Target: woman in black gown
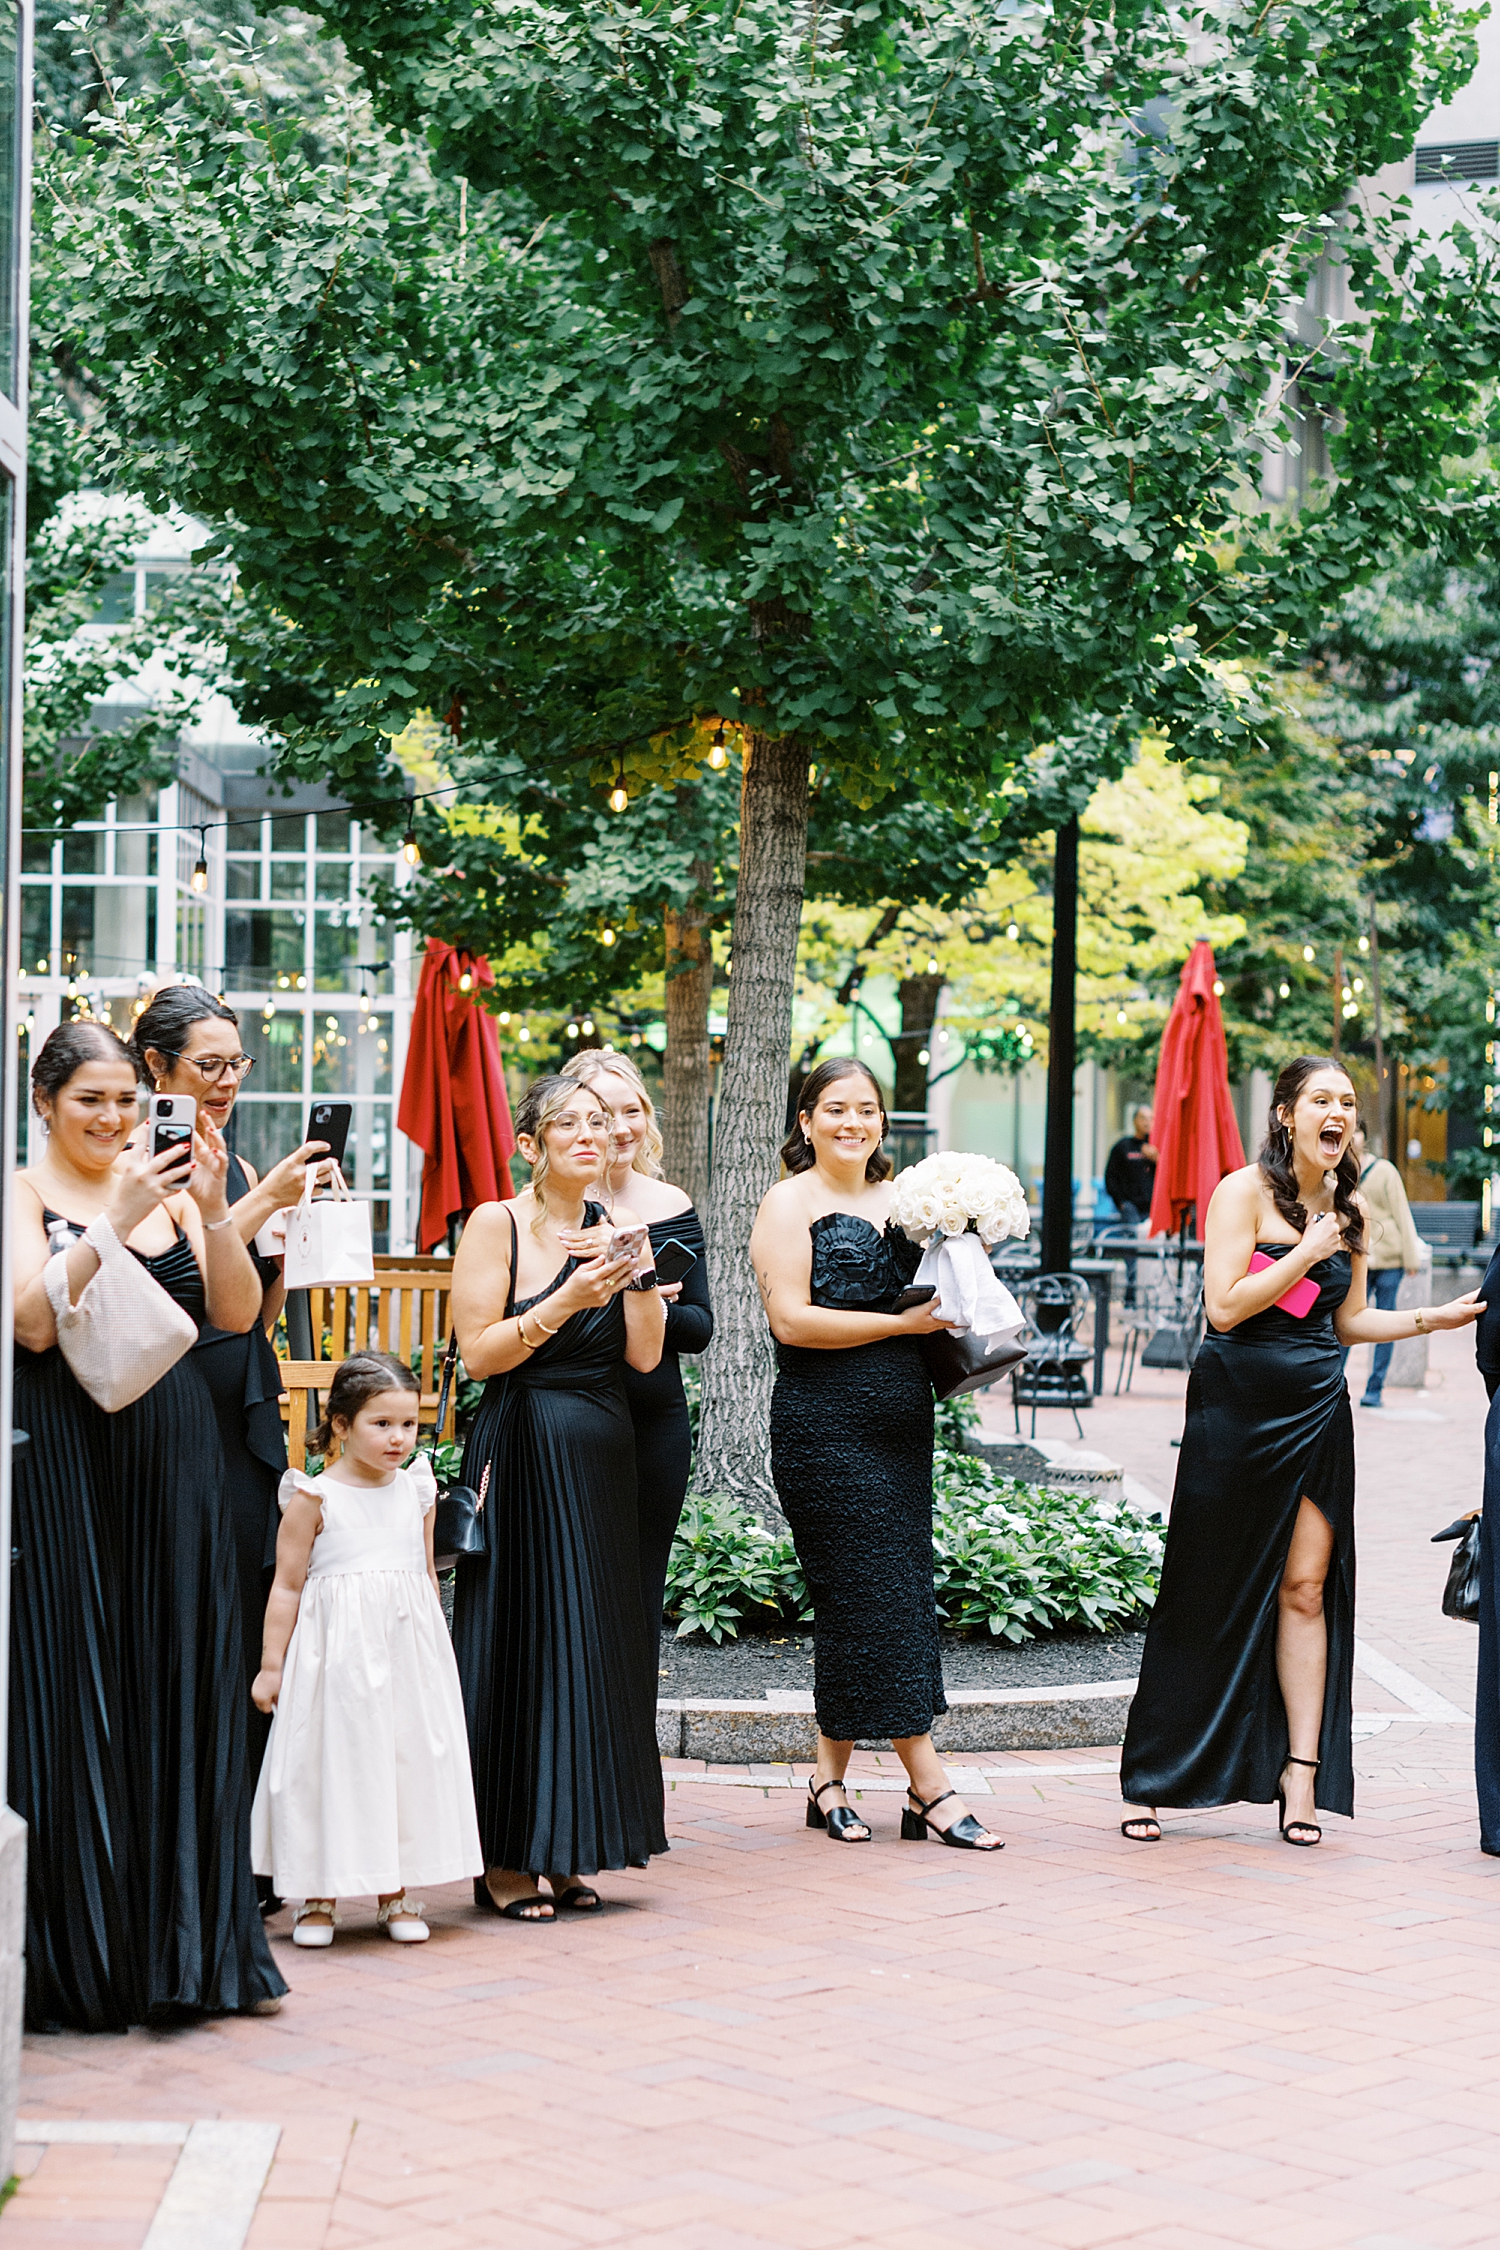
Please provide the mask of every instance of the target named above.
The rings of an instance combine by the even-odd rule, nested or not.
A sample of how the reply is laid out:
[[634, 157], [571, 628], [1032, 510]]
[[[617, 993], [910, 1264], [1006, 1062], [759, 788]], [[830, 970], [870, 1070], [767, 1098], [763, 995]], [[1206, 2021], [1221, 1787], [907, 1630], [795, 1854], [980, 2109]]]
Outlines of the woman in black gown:
[[475, 1884], [476, 1903], [516, 1920], [551, 1920], [557, 1908], [596, 1909], [600, 1900], [581, 1876], [637, 1864], [666, 1849], [660, 1762], [646, 1686], [656, 1669], [640, 1599], [633, 1432], [621, 1374], [626, 1364], [647, 1373], [660, 1359], [664, 1323], [645, 1226], [617, 1203], [612, 1227], [633, 1232], [619, 1253], [578, 1258], [565, 1241], [602, 1221], [597, 1189], [608, 1155], [609, 1121], [589, 1089], [557, 1076], [534, 1084], [516, 1115], [519, 1149], [532, 1168], [531, 1184], [511, 1202], [482, 1205], [467, 1222], [453, 1268], [452, 1315], [466, 1372], [487, 1382], [465, 1453], [464, 1480], [483, 1498], [489, 1555], [457, 1573], [454, 1635], [467, 1715], [486, 1876]]
[[1319, 1842], [1316, 1808], [1353, 1814], [1351, 1730], [1355, 1571], [1353, 1430], [1339, 1347], [1466, 1325], [1479, 1314], [1475, 1293], [1440, 1307], [1382, 1313], [1367, 1308], [1363, 1209], [1357, 1193], [1356, 1092], [1341, 1066], [1325, 1058], [1298, 1057], [1278, 1077], [1259, 1161], [1224, 1178], [1208, 1206], [1203, 1283], [1209, 1327], [1190, 1374], [1186, 1417], [1158, 1598], [1152, 1614], [1122, 1757], [1122, 1793], [1135, 1810], [1121, 1827], [1131, 1841], [1160, 1840], [1156, 1808], [1278, 1801], [1283, 1835], [1295, 1845]]
[[589, 1050], [572, 1058], [562, 1074], [590, 1087], [609, 1117], [612, 1137], [611, 1158], [605, 1184], [612, 1198], [625, 1198], [647, 1225], [653, 1253], [658, 1259], [666, 1242], [678, 1242], [696, 1261], [679, 1282], [661, 1282], [659, 1292], [667, 1308], [664, 1346], [658, 1367], [646, 1374], [626, 1365], [625, 1384], [635, 1437], [638, 1529], [643, 1603], [654, 1646], [660, 1635], [669, 1558], [684, 1504], [691, 1465], [691, 1428], [678, 1355], [702, 1353], [712, 1340], [713, 1324], [702, 1224], [688, 1194], [661, 1176], [662, 1143], [648, 1089], [632, 1061], [611, 1051]]
[[924, 1304], [898, 1314], [891, 1309], [919, 1262], [921, 1251], [889, 1223], [891, 1165], [880, 1149], [887, 1123], [878, 1084], [861, 1063], [834, 1057], [812, 1071], [800, 1091], [797, 1120], [781, 1154], [788, 1176], [764, 1197], [752, 1235], [750, 1253], [776, 1345], [778, 1370], [771, 1411], [772, 1472], [813, 1602], [818, 1753], [809, 1788], [808, 1822], [840, 1841], [868, 1841], [871, 1830], [849, 1809], [842, 1781], [856, 1740], [891, 1739], [911, 1783], [901, 1834], [917, 1839], [930, 1831], [955, 1847], [993, 1849], [1001, 1846], [949, 1788], [930, 1733], [933, 1716], [945, 1711], [933, 1579], [932, 1524], [933, 1394], [918, 1339], [943, 1325]]
[[[234, 1537], [247, 1703], [247, 1741], [252, 1789], [259, 1772], [271, 1721], [249, 1701], [249, 1688], [258, 1670], [265, 1609], [272, 1572], [279, 1515], [276, 1494], [288, 1457], [280, 1407], [281, 1377], [270, 1338], [284, 1298], [281, 1258], [259, 1254], [253, 1240], [271, 1217], [301, 1200], [307, 1162], [327, 1149], [322, 1141], [300, 1146], [259, 1181], [252, 1165], [234, 1153], [228, 1159], [227, 1195], [238, 1233], [254, 1266], [262, 1290], [260, 1316], [244, 1333], [229, 1333], [205, 1320], [196, 1349], [199, 1368], [212, 1397], [223, 1451], [225, 1495]], [[188, 1095], [198, 1103], [200, 1115], [226, 1136], [239, 1089], [254, 1064], [242, 1050], [238, 1016], [199, 985], [175, 984], [159, 989], [136, 1024], [132, 1047], [156, 1092]], [[267, 1879], [257, 1883], [268, 1909], [273, 1899]]]
[[138, 1125], [135, 1059], [105, 1026], [75, 1021], [50, 1035], [33, 1068], [33, 1101], [50, 1129], [46, 1159], [15, 1182], [15, 1421], [31, 1437], [16, 1470], [9, 1732], [12, 1800], [28, 1824], [27, 2022], [34, 2028], [117, 2030], [189, 2011], [271, 2011], [286, 1988], [272, 1962], [250, 1871], [244, 1693], [232, 1537], [224, 1505], [222, 1456], [212, 1401], [192, 1351], [129, 1408], [106, 1415], [74, 1379], [61, 1354], [42, 1274], [54, 1247], [65, 1252], [75, 1303], [99, 1264], [82, 1231], [102, 1218], [194, 1319], [248, 1327], [259, 1304], [259, 1282], [227, 1213], [223, 1139], [208, 1125], [198, 1134], [186, 1193], [170, 1151], [154, 1161]]

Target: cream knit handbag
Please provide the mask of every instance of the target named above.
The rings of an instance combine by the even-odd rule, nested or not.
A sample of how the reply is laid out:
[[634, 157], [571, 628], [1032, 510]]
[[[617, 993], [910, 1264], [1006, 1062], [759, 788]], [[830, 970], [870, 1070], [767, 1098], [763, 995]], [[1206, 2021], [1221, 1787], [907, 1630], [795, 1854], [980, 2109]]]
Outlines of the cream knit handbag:
[[85, 1228], [81, 1239], [99, 1255], [99, 1269], [86, 1284], [77, 1304], [71, 1304], [65, 1252], [53, 1255], [44, 1270], [44, 1287], [55, 1314], [59, 1349], [79, 1384], [105, 1412], [116, 1413], [142, 1397], [198, 1341], [198, 1325], [118, 1239], [108, 1218], [100, 1214]]

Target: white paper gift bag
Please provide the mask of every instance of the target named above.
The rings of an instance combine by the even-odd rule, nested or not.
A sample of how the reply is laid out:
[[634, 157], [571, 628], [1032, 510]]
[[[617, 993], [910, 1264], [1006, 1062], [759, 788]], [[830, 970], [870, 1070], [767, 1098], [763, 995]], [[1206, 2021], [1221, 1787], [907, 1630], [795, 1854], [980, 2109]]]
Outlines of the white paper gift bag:
[[372, 1283], [374, 1276], [370, 1207], [353, 1198], [338, 1165], [331, 1166], [330, 1196], [316, 1201], [311, 1197], [317, 1166], [310, 1166], [302, 1200], [289, 1216], [286, 1233], [284, 1277], [287, 1289]]

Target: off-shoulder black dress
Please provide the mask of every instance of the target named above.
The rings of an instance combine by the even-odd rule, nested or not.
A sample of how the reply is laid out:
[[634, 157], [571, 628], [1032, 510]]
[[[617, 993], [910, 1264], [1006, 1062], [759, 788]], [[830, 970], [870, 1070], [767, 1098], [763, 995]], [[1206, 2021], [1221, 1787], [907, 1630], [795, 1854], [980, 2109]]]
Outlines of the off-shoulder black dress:
[[[1288, 1724], [1275, 1672], [1279, 1586], [1303, 1496], [1319, 1507], [1333, 1528], [1334, 1551], [1324, 1589], [1327, 1671], [1316, 1789], [1317, 1806], [1348, 1816], [1353, 1811], [1352, 1678], [1354, 1644], [1354, 1452], [1352, 1416], [1332, 1317], [1351, 1287], [1351, 1256], [1342, 1250], [1309, 1269], [1320, 1296], [1304, 1319], [1272, 1307], [1224, 1333], [1210, 1329], [1193, 1363], [1159, 1594], [1150, 1621], [1122, 1756], [1122, 1793], [1128, 1803], [1184, 1808], [1272, 1802], [1288, 1752]], [[1290, 1246], [1269, 1241], [1258, 1248], [1277, 1258]]]
[[[487, 1866], [534, 1873], [582, 1874], [637, 1865], [666, 1850], [661, 1769], [654, 1728], [655, 1642], [648, 1642], [640, 1596], [635, 1483], [635, 1441], [622, 1378], [626, 1338], [624, 1305], [619, 1297], [575, 1314], [520, 1365], [487, 1381], [464, 1456], [464, 1480], [484, 1501], [489, 1557], [461, 1568], [456, 1579], [454, 1639], [466, 1709], [480, 1833]], [[580, 1261], [570, 1258], [543, 1291], [516, 1302], [514, 1232], [507, 1317], [546, 1304]], [[584, 1224], [599, 1224], [603, 1210], [589, 1205]]]
[[668, 1561], [684, 1503], [691, 1464], [691, 1428], [680, 1368], [680, 1353], [701, 1354], [712, 1340], [713, 1319], [702, 1227], [696, 1210], [690, 1206], [681, 1213], [651, 1223], [648, 1230], [655, 1255], [668, 1240], [680, 1241], [698, 1260], [684, 1278], [680, 1297], [667, 1304], [664, 1349], [658, 1367], [647, 1374], [626, 1366], [623, 1379], [635, 1436], [640, 1565], [643, 1605], [653, 1648], [660, 1636]]
[[[233, 1537], [224, 1501], [222, 1455], [212, 1397], [192, 1351], [129, 1408], [105, 1415], [76, 1381], [56, 1346], [41, 1354], [16, 1348], [15, 1422], [31, 1436], [16, 1471], [9, 1711], [10, 1797], [29, 1827], [26, 2016], [31, 2029], [117, 2030], [191, 2011], [235, 2011], [287, 1991], [270, 1955], [250, 1865], [244, 1681]], [[170, 1249], [140, 1261], [196, 1321], [206, 1317], [202, 1276], [185, 1234]], [[46, 1212], [49, 1231], [80, 1226]]]
[[[814, 1603], [815, 1702], [820, 1732], [832, 1739], [898, 1739], [927, 1733], [935, 1714], [946, 1712], [934, 1596], [932, 1526], [933, 1392], [920, 1346], [911, 1336], [841, 1349], [819, 1350], [778, 1345], [770, 1428], [773, 1478]], [[860, 1216], [832, 1212], [812, 1224], [811, 1303], [840, 1311], [889, 1311], [920, 1262], [921, 1251], [893, 1226], [882, 1232]]]

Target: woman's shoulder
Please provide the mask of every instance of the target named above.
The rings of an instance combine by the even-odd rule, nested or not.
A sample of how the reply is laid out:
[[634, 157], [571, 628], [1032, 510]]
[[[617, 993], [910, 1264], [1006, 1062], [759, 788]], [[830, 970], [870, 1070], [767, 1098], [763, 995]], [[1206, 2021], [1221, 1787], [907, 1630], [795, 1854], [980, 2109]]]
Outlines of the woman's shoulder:
[[770, 1218], [779, 1223], [789, 1223], [799, 1219], [805, 1224], [810, 1223], [811, 1215], [804, 1175], [794, 1175], [781, 1180], [766, 1191], [759, 1207], [758, 1217]]
[[636, 1172], [628, 1178], [625, 1198], [640, 1219], [649, 1224], [674, 1217], [692, 1208], [691, 1199], [683, 1189], [665, 1180]]

